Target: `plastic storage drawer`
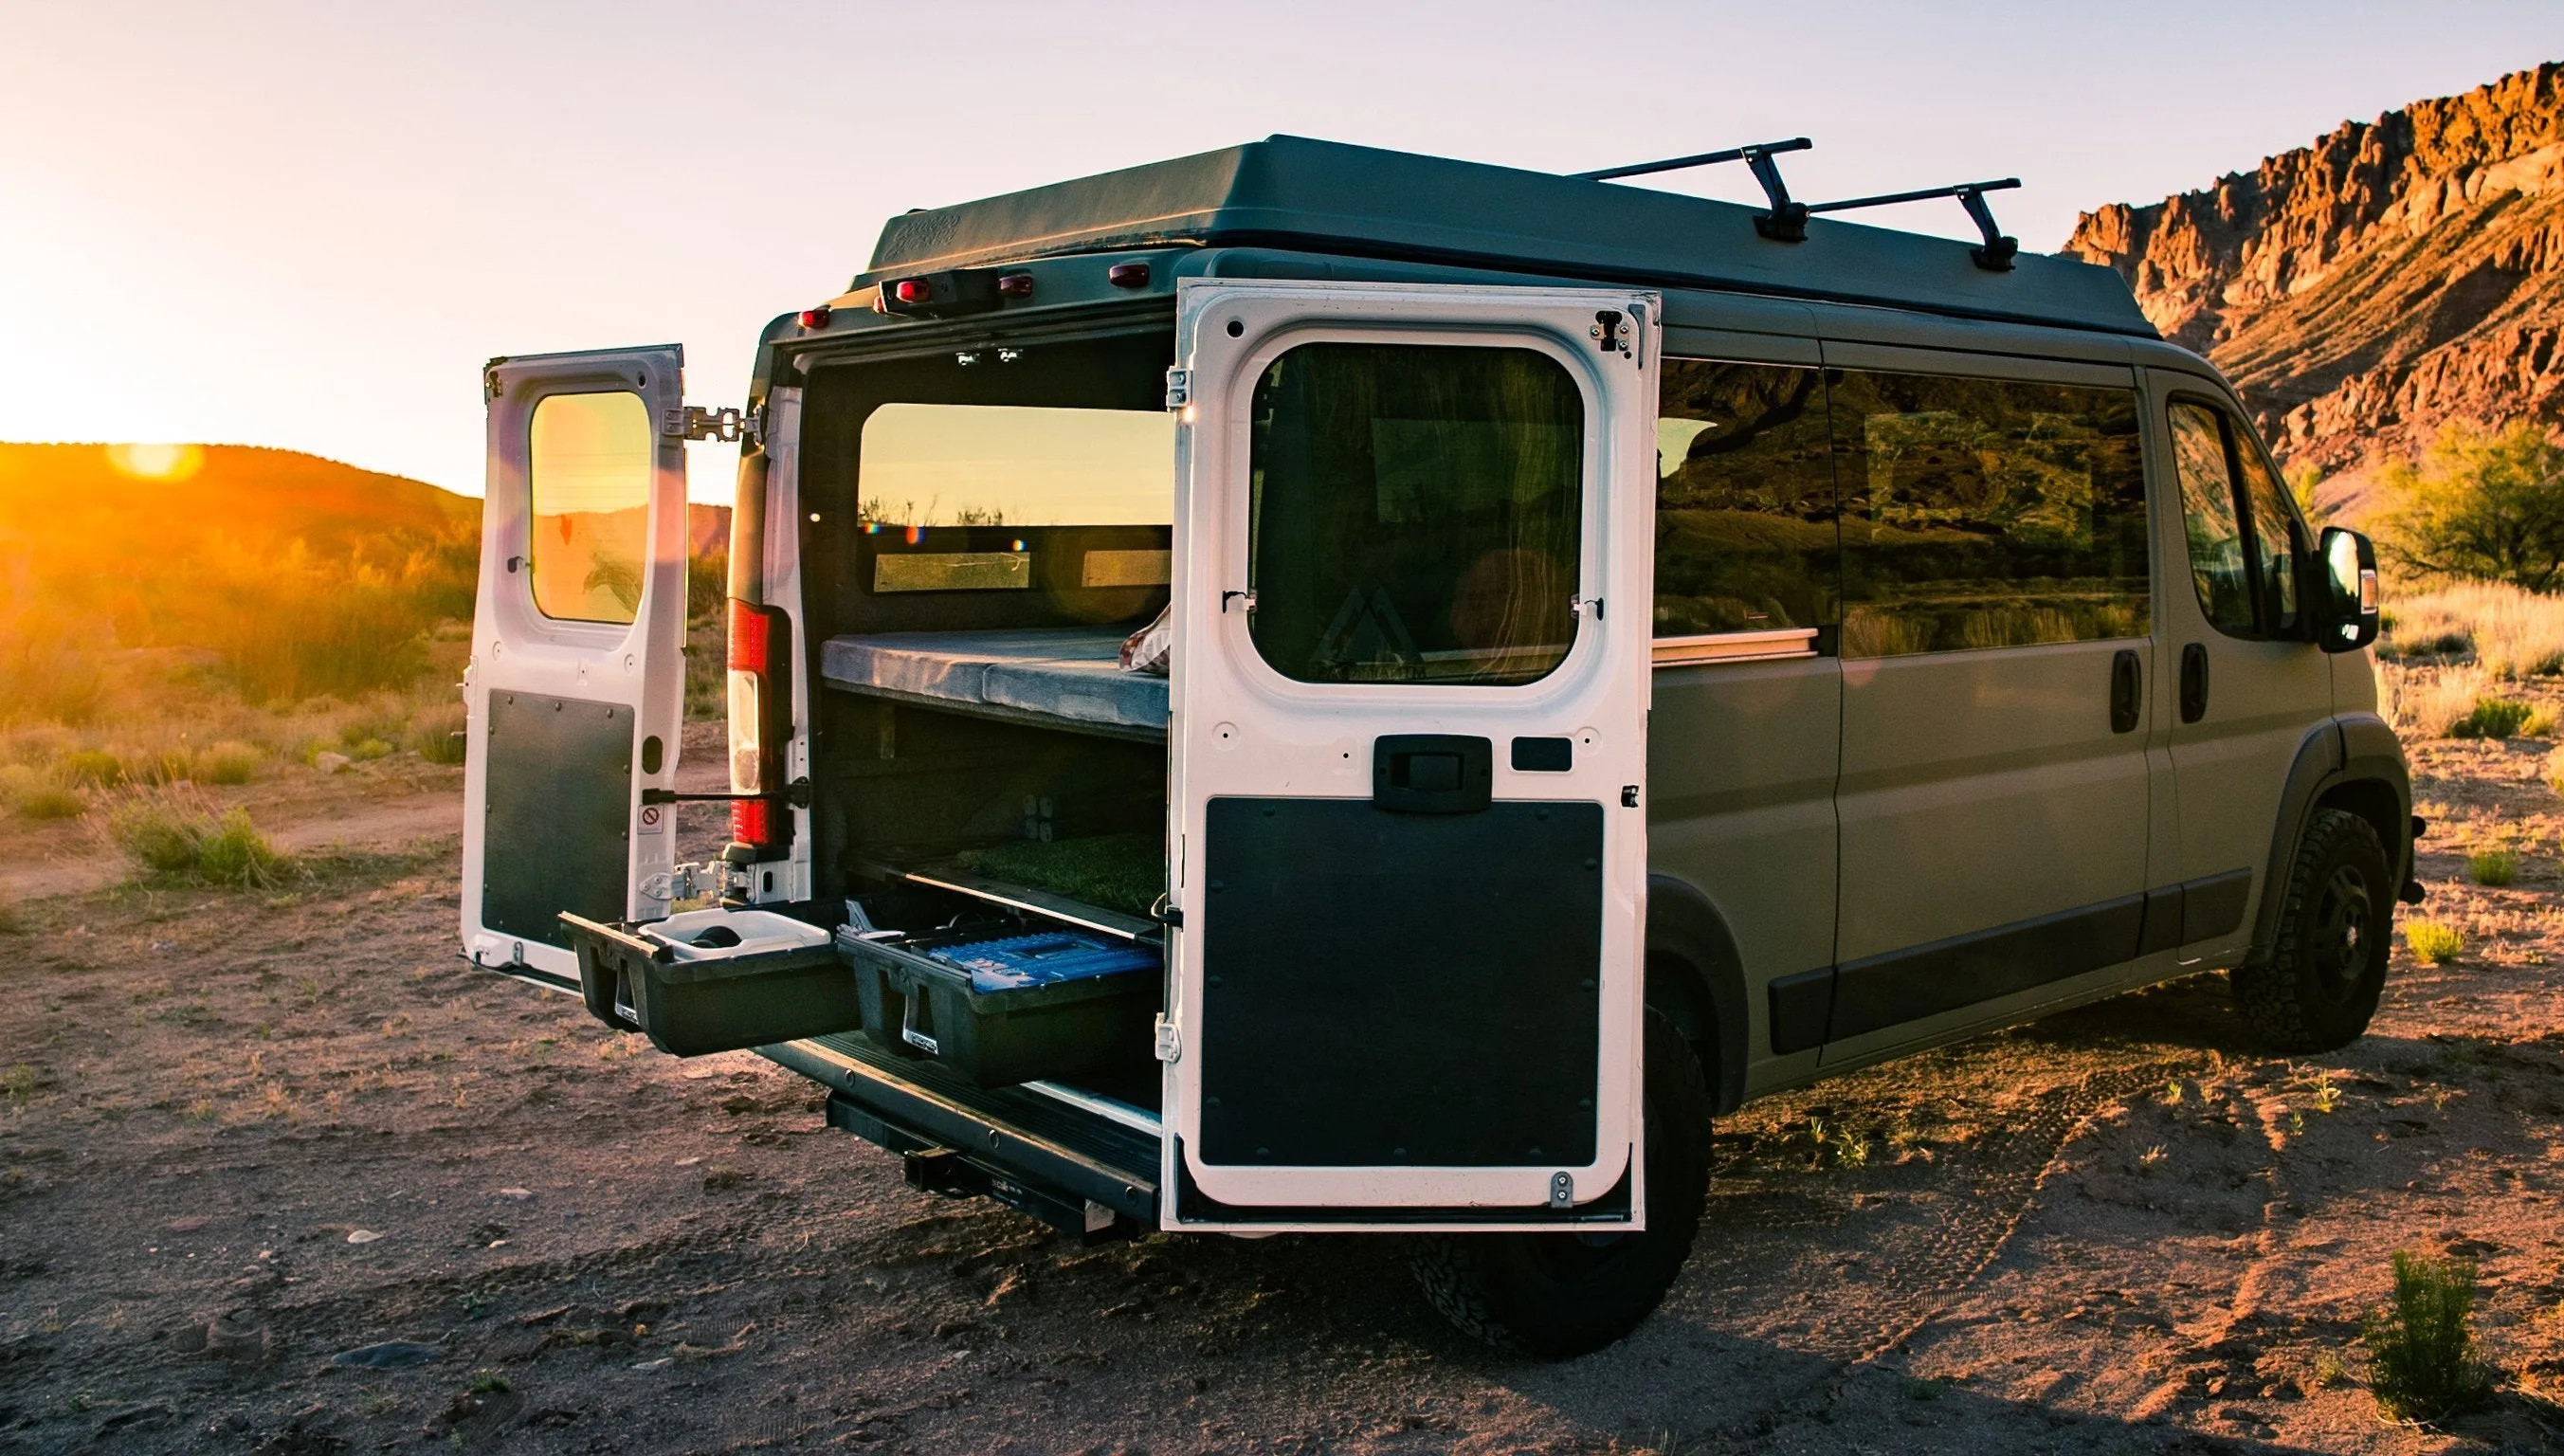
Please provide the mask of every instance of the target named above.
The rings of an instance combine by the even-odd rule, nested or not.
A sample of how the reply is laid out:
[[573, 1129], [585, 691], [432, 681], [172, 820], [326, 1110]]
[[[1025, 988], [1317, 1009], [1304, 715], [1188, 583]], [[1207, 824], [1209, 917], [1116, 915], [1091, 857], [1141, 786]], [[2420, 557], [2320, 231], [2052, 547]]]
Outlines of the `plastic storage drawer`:
[[862, 1006], [845, 963], [824, 930], [768, 912], [716, 910], [690, 913], [638, 927], [609, 926], [562, 914], [577, 957], [583, 998], [590, 1012], [613, 1026], [643, 1032], [662, 1051], [685, 1057], [853, 1030], [862, 1024]]
[[836, 940], [853, 964], [865, 1032], [885, 1048], [905, 1055], [934, 1057], [984, 1087], [1072, 1077], [1148, 1059], [1152, 1054], [1155, 1018], [1162, 1005], [1162, 959], [1160, 950], [1072, 931], [992, 932], [984, 928], [973, 932], [888, 937], [840, 931]]

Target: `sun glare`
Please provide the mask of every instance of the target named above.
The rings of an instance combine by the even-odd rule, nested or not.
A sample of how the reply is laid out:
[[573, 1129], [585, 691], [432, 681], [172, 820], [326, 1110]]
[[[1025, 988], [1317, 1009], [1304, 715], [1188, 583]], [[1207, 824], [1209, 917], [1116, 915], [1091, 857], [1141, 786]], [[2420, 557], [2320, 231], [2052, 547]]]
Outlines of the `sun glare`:
[[110, 465], [121, 474], [140, 479], [167, 481], [183, 480], [195, 474], [202, 466], [204, 455], [202, 447], [194, 444], [124, 444], [106, 447]]

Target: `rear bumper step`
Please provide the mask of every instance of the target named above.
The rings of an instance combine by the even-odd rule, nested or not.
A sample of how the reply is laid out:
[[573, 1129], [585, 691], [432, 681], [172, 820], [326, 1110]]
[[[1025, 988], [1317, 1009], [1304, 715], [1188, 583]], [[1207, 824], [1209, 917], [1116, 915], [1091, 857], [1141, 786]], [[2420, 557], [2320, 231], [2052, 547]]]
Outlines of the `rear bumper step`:
[[828, 1122], [903, 1156], [912, 1185], [938, 1192], [987, 1195], [1091, 1242], [1158, 1228], [1161, 1142], [1152, 1136], [1023, 1088], [983, 1089], [926, 1059], [897, 1060], [861, 1035], [839, 1035], [759, 1048], [760, 1054], [829, 1088]]

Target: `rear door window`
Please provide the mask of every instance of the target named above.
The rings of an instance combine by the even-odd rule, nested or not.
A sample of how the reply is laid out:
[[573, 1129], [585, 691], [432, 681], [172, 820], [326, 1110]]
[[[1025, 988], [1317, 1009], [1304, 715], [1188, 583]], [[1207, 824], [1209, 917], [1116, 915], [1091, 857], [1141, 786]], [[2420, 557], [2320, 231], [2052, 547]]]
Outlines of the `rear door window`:
[[535, 606], [546, 618], [623, 625], [635, 621], [645, 578], [649, 511], [655, 467], [656, 436], [641, 396], [627, 392], [554, 394], [537, 400], [531, 418], [529, 581]]
[[1670, 358], [1663, 363], [1658, 424], [1654, 633], [1658, 638], [1816, 626], [1834, 622], [1839, 592], [1833, 471], [1821, 376], [1815, 368]]
[[1586, 413], [1581, 387], [1556, 359], [1527, 348], [1317, 342], [1290, 348], [1264, 369], [1251, 399], [1249, 581], [1255, 596], [1249, 631], [1258, 653], [1278, 672], [1300, 682], [1511, 685], [1544, 678], [1566, 658], [1577, 631]]
[[1843, 514], [1843, 654], [1858, 657], [2140, 637], [2150, 630], [2150, 571], [2137, 405], [2133, 390], [1965, 377], [1845, 370], [1829, 392], [1829, 414]]

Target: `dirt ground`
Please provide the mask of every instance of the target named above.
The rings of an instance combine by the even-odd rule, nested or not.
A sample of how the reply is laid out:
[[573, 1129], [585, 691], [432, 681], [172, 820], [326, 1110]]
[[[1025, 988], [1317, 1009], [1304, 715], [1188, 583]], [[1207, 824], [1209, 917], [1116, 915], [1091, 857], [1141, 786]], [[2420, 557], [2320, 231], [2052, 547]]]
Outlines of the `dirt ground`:
[[[681, 1063], [589, 1020], [574, 1000], [469, 969], [455, 955], [455, 770], [382, 768], [241, 790], [303, 850], [294, 879], [266, 894], [118, 882], [61, 828], [0, 836], [15, 898], [0, 1010], [0, 1450], [314, 1453], [419, 1448], [554, 1453], [870, 1447], [909, 1452], [2444, 1451], [2564, 1449], [2564, 1419], [2533, 1393], [2564, 1378], [2564, 804], [2539, 778], [2543, 742], [2418, 744], [2430, 916], [2467, 936], [2457, 962], [2421, 968], [2402, 947], [2374, 1034], [2340, 1054], [2288, 1063], [2249, 1049], [2214, 977], [2169, 985], [1756, 1106], [1721, 1125], [1719, 1173], [1701, 1246], [1662, 1312], [1618, 1348], [1556, 1365], [1491, 1354], [1448, 1331], [1414, 1292], [1393, 1239], [1154, 1239], [1087, 1251], [1000, 1207], [910, 1192], [891, 1158], [823, 1126], [818, 1089], [745, 1053]], [[2359, 1316], [2385, 1297], [2395, 1250], [2471, 1254], [2484, 1269], [2479, 1330], [2512, 1392], [2451, 1433], [2383, 1423], [2362, 1380]], [[2520, 880], [2502, 891], [2462, 885], [2462, 850], [2499, 840], [2522, 854]]]

